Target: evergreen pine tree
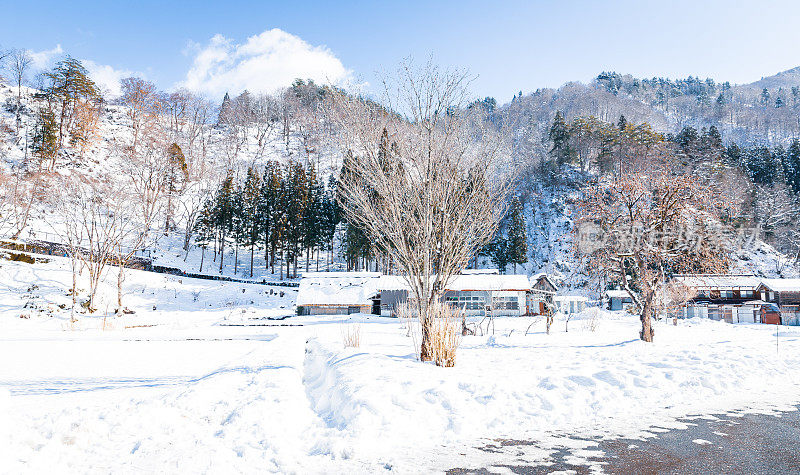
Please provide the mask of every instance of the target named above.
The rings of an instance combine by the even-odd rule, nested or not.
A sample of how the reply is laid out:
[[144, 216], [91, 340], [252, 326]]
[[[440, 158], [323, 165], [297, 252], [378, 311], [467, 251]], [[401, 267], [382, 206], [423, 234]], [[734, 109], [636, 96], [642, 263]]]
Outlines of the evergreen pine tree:
[[761, 104], [766, 106], [770, 105], [770, 94], [767, 88], [763, 88], [760, 98]]
[[215, 227], [220, 245], [220, 261], [219, 272], [222, 273], [224, 260], [224, 253], [226, 241], [232, 230], [233, 225], [234, 203], [235, 191], [233, 177], [230, 172], [221, 184], [216, 196], [214, 219]]
[[247, 173], [244, 186], [242, 192], [241, 201], [242, 235], [244, 244], [250, 247], [250, 277], [253, 277], [254, 253], [255, 246], [260, 242], [261, 233], [261, 221], [260, 217], [261, 205], [261, 191], [262, 187], [261, 180], [257, 172], [252, 167], [248, 167]]
[[320, 245], [322, 236], [322, 214], [323, 188], [318, 179], [317, 173], [313, 165], [309, 165], [306, 171], [306, 181], [308, 188], [308, 194], [303, 213], [303, 246], [306, 252], [306, 272], [309, 272], [310, 259], [312, 252]]
[[570, 134], [568, 126], [561, 111], [557, 111], [552, 125], [549, 131], [548, 136], [553, 145], [549, 153], [554, 160], [560, 165], [569, 162], [573, 154], [570, 145]]
[[54, 114], [45, 108], [40, 108], [36, 115], [36, 122], [34, 126], [31, 138], [31, 147], [32, 155], [39, 160], [37, 168], [41, 168], [42, 163], [46, 161], [54, 161], [58, 151], [58, 145], [57, 126]]
[[212, 196], [205, 202], [196, 222], [194, 230], [195, 234], [195, 242], [202, 250], [199, 272], [202, 272], [205, 252], [207, 248], [214, 236], [215, 230], [215, 220], [214, 216], [215, 212], [216, 198]]
[[328, 249], [328, 270], [330, 270], [330, 264], [333, 256], [333, 242], [337, 227], [341, 221], [342, 212], [336, 200], [336, 189], [337, 183], [335, 177], [331, 175], [326, 189], [323, 196], [322, 209], [322, 238]]
[[280, 210], [278, 205], [281, 189], [281, 175], [280, 166], [274, 161], [270, 161], [265, 165], [261, 186], [259, 199], [258, 212], [259, 232], [265, 248], [265, 257], [266, 265], [271, 268], [271, 272], [274, 274], [275, 256], [280, 237], [280, 231], [279, 222], [281, 221]]
[[294, 264], [294, 276], [297, 277], [297, 261], [299, 257], [303, 234], [303, 220], [305, 209], [308, 203], [308, 186], [306, 173], [304, 168], [300, 163], [294, 162], [287, 167], [287, 174], [283, 191], [283, 200], [286, 207], [286, 223], [284, 231], [284, 249], [287, 259], [287, 274], [290, 274], [289, 263]]
[[800, 194], [800, 140], [795, 138], [792, 141], [784, 156], [784, 172], [787, 185], [796, 193]]
[[232, 106], [230, 97], [228, 93], [226, 92], [223, 99], [219, 109], [218, 119], [217, 120], [217, 125], [223, 125], [227, 124], [230, 120], [232, 115]]
[[165, 182], [166, 180], [166, 198], [167, 196], [165, 231], [171, 230], [174, 226], [172, 222], [173, 208], [173, 201], [178, 193], [189, 178], [188, 166], [184, 155], [180, 146], [176, 143], [172, 143], [167, 149], [166, 154], [167, 164]]
[[527, 263], [527, 235], [522, 204], [518, 198], [513, 199], [509, 212], [509, 221], [507, 233], [507, 261], [514, 265], [514, 271], [516, 274], [516, 265]]

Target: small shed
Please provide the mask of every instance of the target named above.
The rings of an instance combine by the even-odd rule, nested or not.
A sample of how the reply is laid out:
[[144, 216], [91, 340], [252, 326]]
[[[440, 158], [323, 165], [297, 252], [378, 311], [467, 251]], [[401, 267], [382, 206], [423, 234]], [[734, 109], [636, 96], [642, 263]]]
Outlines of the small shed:
[[570, 314], [579, 313], [589, 306], [589, 300], [586, 296], [568, 295], [563, 295], [561, 296], [556, 296], [553, 298], [556, 310], [564, 314]]
[[606, 291], [606, 295], [608, 300], [608, 309], [614, 311], [619, 310], [623, 310], [626, 306], [633, 303], [633, 300], [628, 292], [629, 291], [616, 289]]

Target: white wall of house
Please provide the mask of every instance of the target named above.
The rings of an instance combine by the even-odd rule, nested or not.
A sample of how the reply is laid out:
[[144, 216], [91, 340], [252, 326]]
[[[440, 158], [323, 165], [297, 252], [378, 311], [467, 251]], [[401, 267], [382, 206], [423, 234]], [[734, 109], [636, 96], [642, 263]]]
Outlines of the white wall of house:
[[447, 302], [462, 309], [467, 316], [481, 316], [486, 314], [486, 307], [490, 306], [492, 310], [492, 314], [496, 316], [520, 316], [525, 314], [526, 308], [526, 291], [449, 291], [445, 297]]

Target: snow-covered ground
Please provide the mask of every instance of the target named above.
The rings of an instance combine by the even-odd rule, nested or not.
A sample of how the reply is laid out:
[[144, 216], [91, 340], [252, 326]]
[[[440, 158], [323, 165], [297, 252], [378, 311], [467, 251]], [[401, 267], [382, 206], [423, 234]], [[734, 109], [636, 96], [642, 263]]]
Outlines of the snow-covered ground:
[[[593, 443], [579, 439], [586, 436], [642, 436], [680, 425], [675, 418], [729, 411], [771, 411], [800, 403], [800, 328], [759, 325], [733, 325], [700, 319], [656, 324], [655, 344], [637, 341], [638, 320], [633, 316], [589, 310], [567, 322], [557, 318], [550, 336], [544, 333], [544, 320], [533, 318], [498, 318], [487, 335], [463, 337], [455, 368], [440, 368], [415, 360], [413, 342], [403, 321], [372, 316], [279, 318], [293, 313], [293, 290], [271, 286], [202, 281], [129, 270], [124, 304], [137, 313], [104, 319], [105, 303], [95, 316], [80, 315], [78, 324], [70, 324], [67, 291], [71, 281], [67, 260], [56, 259], [35, 265], [0, 260], [0, 434], [0, 466], [3, 472], [266, 472], [298, 473], [431, 472], [458, 466], [485, 466], [543, 460], [555, 446], [569, 445], [578, 459], [592, 453]], [[497, 439], [536, 441], [527, 450], [479, 450]], [[343, 335], [357, 324], [361, 334], [360, 348], [344, 348]], [[114, 286], [102, 288], [102, 301], [116, 301]]]

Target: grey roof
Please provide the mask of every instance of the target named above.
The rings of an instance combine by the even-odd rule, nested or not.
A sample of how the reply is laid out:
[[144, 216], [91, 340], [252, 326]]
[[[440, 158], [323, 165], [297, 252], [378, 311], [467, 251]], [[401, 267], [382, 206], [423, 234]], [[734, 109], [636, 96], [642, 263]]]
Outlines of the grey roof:
[[710, 290], [736, 288], [750, 289], [755, 290], [760, 284], [762, 280], [754, 275], [734, 274], [686, 274], [684, 275], [678, 275], [674, 276], [674, 280], [681, 283], [690, 288], [704, 290]]

